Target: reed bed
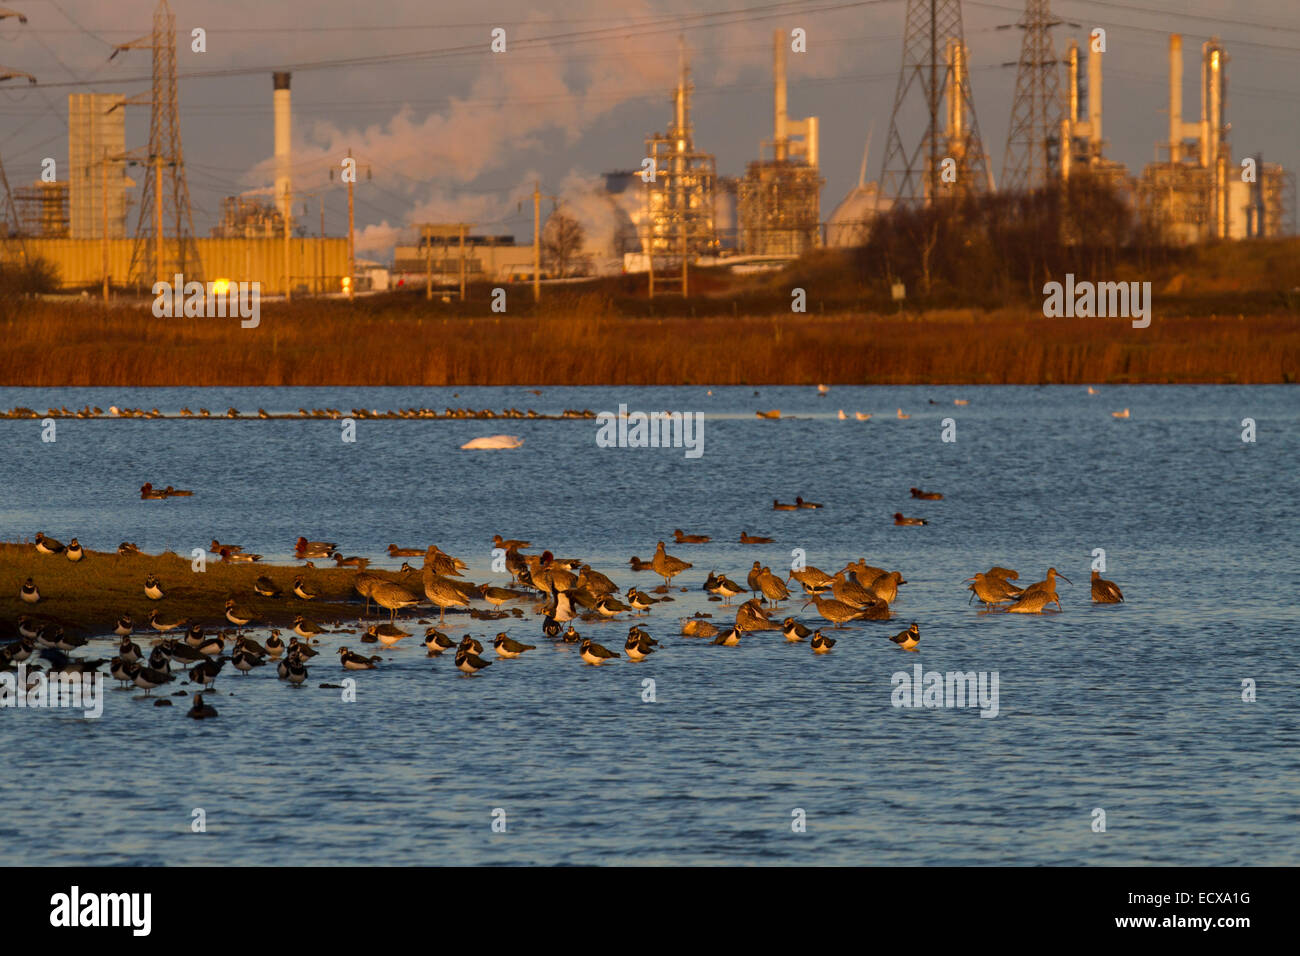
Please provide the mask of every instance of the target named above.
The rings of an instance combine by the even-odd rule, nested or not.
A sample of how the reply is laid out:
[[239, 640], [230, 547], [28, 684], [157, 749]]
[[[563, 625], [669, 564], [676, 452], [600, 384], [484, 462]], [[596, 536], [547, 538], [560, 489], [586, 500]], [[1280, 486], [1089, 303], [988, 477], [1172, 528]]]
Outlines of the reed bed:
[[[1300, 375], [1300, 324], [1286, 307], [1273, 314], [1168, 316], [1157, 308], [1150, 328], [1134, 330], [1126, 319], [1046, 319], [1032, 309], [958, 310], [912, 314], [864, 314], [851, 310], [760, 315], [717, 314], [719, 303], [701, 300], [699, 314], [626, 316], [605, 295], [553, 295], [531, 314], [490, 315], [486, 302], [446, 305], [410, 295], [354, 304], [332, 301], [264, 304], [259, 328], [243, 330], [236, 319], [156, 319], [147, 309], [47, 302], [25, 303], [1, 320], [0, 384], [11, 386], [547, 385], [818, 384], [1288, 383]], [[687, 313], [694, 302], [661, 303]]]

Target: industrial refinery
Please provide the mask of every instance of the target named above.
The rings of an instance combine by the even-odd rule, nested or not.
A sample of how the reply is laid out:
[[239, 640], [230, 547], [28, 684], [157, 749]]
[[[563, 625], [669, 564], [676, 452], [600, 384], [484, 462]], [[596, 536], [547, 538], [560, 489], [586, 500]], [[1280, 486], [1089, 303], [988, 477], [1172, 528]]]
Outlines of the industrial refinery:
[[[239, 277], [278, 295], [337, 295], [395, 287], [462, 290], [477, 282], [528, 282], [635, 273], [685, 276], [688, 267], [776, 268], [821, 247], [846, 248], [864, 244], [877, 217], [898, 206], [929, 206], [976, 194], [1037, 189], [1086, 175], [1115, 191], [1147, 230], [1169, 246], [1293, 234], [1295, 174], [1247, 149], [1251, 130], [1229, 123], [1229, 49], [1215, 36], [1185, 52], [1182, 34], [1168, 34], [1168, 103], [1148, 103], [1153, 128], [1168, 128], [1167, 138], [1151, 144], [1158, 157], [1136, 173], [1109, 156], [1102, 109], [1106, 33], [1053, 19], [1047, 0], [1028, 0], [1018, 24], [1023, 41], [1014, 93], [1000, 181], [980, 129], [970, 63], [980, 46], [964, 34], [960, 0], [907, 1], [893, 112], [869, 117], [889, 132], [874, 157], [868, 135], [855, 185], [840, 198], [826, 196], [820, 116], [790, 115], [787, 73], [793, 47], [788, 28], [771, 31], [771, 129], [752, 129], [760, 147], [741, 168], [719, 169], [720, 138], [693, 118], [692, 42], [685, 32], [677, 40], [676, 83], [668, 90], [667, 124], [624, 151], [614, 170], [553, 195], [540, 182], [518, 203], [522, 236], [488, 221], [433, 221], [413, 210], [397, 223], [387, 262], [358, 257], [353, 190], [371, 181], [366, 156], [330, 173], [331, 189], [347, 186], [348, 226], [327, 235], [323, 194], [296, 189], [291, 70], [268, 71], [273, 127], [265, 132], [270, 151], [263, 184], [223, 197], [205, 236], [195, 231], [180, 133], [175, 18], [166, 0], [159, 0], [151, 33], [113, 48], [113, 57], [146, 50], [152, 58], [152, 90], [137, 97], [115, 90], [66, 94], [67, 155], [59, 178], [4, 183], [8, 224], [1, 254], [6, 261], [47, 260], [65, 290], [138, 291], [180, 272], [199, 281]], [[1199, 101], [1184, 109], [1184, 55], [1199, 50]], [[126, 112], [144, 105], [151, 111], [148, 143], [128, 142]], [[1080, 28], [1057, 55], [1052, 32]], [[4, 80], [35, 79], [20, 71], [5, 70]], [[628, 153], [645, 157], [639, 168], [629, 168]], [[981, 110], [1001, 112], [996, 103], [980, 100]]]

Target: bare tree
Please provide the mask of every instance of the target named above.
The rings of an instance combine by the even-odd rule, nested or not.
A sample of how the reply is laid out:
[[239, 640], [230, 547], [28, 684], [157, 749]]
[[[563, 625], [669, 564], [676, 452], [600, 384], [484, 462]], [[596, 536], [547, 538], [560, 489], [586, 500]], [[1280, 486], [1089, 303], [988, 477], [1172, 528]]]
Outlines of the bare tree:
[[553, 273], [562, 277], [568, 275], [580, 253], [585, 241], [585, 234], [581, 225], [574, 219], [557, 210], [549, 218], [543, 231], [542, 250], [547, 266]]

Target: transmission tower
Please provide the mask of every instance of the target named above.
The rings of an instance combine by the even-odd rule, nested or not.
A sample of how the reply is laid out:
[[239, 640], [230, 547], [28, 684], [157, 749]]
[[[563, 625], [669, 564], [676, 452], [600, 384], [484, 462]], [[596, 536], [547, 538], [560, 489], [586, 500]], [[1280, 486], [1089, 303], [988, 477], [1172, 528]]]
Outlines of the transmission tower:
[[[992, 186], [977, 123], [967, 67], [960, 0], [908, 0], [900, 73], [883, 162], [878, 198], [898, 204], [918, 204], [963, 192], [981, 192]], [[900, 123], [924, 115], [925, 133], [909, 147], [905, 143]], [[951, 159], [956, 182], [945, 176], [944, 159]], [[940, 104], [948, 98], [946, 119]]]
[[1059, 66], [1050, 30], [1063, 22], [1052, 17], [1049, 0], [1026, 0], [1025, 12], [1016, 25], [1024, 32], [1001, 179], [1003, 189], [1033, 190], [1046, 186], [1059, 167], [1060, 131], [1064, 111], [1063, 94], [1059, 76]]
[[[170, 281], [175, 273], [183, 274], [186, 281], [202, 280], [202, 267], [194, 237], [193, 219], [182, 151], [177, 91], [175, 19], [167, 0], [160, 0], [153, 16], [153, 33], [116, 47], [110, 59], [126, 49], [148, 49], [152, 50], [152, 89], [147, 99], [136, 97], [125, 101], [125, 105], [151, 105], [150, 139], [146, 156], [135, 150], [131, 155], [137, 163], [147, 166], [141, 195], [130, 274], [148, 279], [148, 268], [155, 279]], [[167, 242], [166, 231], [170, 226], [173, 242]]]
[[[1, 227], [4, 232], [0, 246], [3, 252], [3, 262], [13, 259], [11, 245], [16, 243], [22, 261], [27, 262], [27, 249], [23, 240], [22, 227], [4, 169], [2, 160], [0, 160], [0, 184], [3, 188], [3, 223]], [[22, 71], [0, 66], [0, 82], [21, 77], [27, 79], [31, 85], [37, 82], [35, 77]], [[20, 24], [27, 24], [27, 17], [23, 14], [0, 6], [0, 21], [12, 17], [17, 18]]]

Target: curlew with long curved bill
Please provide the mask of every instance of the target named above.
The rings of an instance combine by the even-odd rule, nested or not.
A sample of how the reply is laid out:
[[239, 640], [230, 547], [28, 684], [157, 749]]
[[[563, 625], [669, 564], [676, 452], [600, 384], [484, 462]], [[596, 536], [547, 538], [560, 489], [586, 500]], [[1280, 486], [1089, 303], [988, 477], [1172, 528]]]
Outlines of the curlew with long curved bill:
[[1072, 584], [1068, 578], [1061, 574], [1053, 567], [1049, 567], [1046, 577], [1043, 581], [1037, 582], [1028, 586], [1022, 593], [1027, 594], [1040, 591], [1046, 591], [1055, 593], [1056, 585], [1056, 578], [1059, 577], [1067, 582]]
[[1011, 591], [1012, 586], [1000, 578], [982, 573], [977, 573], [973, 577], [964, 580], [969, 583], [968, 589], [973, 593], [969, 602], [977, 596], [987, 608], [998, 604], [1013, 602], [1020, 590]]

